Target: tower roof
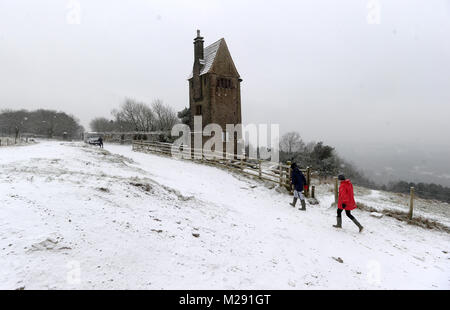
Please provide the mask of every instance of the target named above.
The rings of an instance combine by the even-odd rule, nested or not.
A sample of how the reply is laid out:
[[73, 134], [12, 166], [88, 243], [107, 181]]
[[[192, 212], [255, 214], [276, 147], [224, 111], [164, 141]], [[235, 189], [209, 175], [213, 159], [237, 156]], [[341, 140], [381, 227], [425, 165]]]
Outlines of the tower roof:
[[[218, 51], [221, 44], [224, 40], [223, 38], [219, 39], [219, 40], [204, 48], [204, 59], [200, 61], [200, 65], [201, 63], [202, 67], [200, 71], [200, 76], [209, 72], [213, 64]], [[193, 72], [191, 70], [191, 73], [188, 78], [190, 80], [193, 76]]]

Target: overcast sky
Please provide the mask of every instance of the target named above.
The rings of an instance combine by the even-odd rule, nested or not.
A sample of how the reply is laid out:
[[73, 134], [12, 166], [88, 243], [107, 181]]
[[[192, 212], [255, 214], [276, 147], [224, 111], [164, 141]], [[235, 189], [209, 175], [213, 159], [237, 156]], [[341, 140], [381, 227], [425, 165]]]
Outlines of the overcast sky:
[[[193, 64], [193, 39], [200, 28], [207, 45], [224, 36], [242, 79], [242, 110], [244, 123], [279, 123], [282, 133], [293, 130], [299, 131], [305, 140], [323, 140], [329, 143], [350, 143], [364, 140], [372, 143], [385, 142], [450, 144], [450, 2], [443, 0], [415, 0], [269, 1], [182, 1], [42, 0], [38, 1], [0, 0], [0, 108], [53, 109], [65, 111], [76, 115], [86, 128], [93, 117], [100, 116], [110, 117], [110, 110], [118, 107], [125, 96], [148, 102], [158, 97], [178, 110], [188, 105], [188, 76]], [[78, 25], [77, 2], [81, 6]]]

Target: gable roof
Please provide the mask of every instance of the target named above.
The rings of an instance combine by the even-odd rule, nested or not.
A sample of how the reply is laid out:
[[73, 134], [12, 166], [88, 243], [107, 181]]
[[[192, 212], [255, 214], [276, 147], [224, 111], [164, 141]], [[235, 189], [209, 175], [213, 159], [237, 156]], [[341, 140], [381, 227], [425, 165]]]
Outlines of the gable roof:
[[[204, 59], [200, 60], [200, 64], [204, 66], [200, 69], [200, 76], [209, 72], [213, 64], [218, 51], [221, 44], [224, 39], [222, 38], [218, 40], [205, 48], [204, 49]], [[189, 79], [193, 78], [193, 73], [191, 70], [191, 73], [188, 78]]]

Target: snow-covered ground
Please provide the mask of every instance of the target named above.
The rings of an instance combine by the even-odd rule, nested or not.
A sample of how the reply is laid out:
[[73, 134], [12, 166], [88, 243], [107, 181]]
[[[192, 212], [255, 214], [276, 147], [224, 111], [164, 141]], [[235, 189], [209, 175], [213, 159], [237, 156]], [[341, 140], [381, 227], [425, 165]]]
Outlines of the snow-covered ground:
[[[354, 210], [354, 214], [366, 228], [360, 235], [355, 225], [344, 215], [342, 231], [330, 226], [335, 223], [335, 209], [329, 206], [334, 197], [326, 185], [316, 187], [320, 205], [310, 206], [303, 212], [288, 205], [292, 198], [276, 188], [270, 189], [263, 183], [217, 168], [182, 160], [131, 151], [131, 146], [106, 145], [104, 150], [79, 143], [45, 142], [23, 147], [0, 148], [0, 289], [11, 289], [241, 289], [450, 289], [450, 237], [448, 233], [420, 228], [386, 217], [379, 219], [369, 216], [368, 212]], [[382, 201], [377, 192], [370, 192], [363, 198], [368, 205]]]
[[[356, 195], [358, 195], [357, 202], [361, 202], [377, 210], [389, 210], [402, 211], [406, 213], [409, 211], [410, 194], [393, 193], [389, 192], [374, 190], [369, 190], [365, 188], [355, 187]], [[422, 199], [415, 196], [414, 203], [414, 210], [413, 215], [436, 221], [450, 228], [450, 204], [436, 200]]]

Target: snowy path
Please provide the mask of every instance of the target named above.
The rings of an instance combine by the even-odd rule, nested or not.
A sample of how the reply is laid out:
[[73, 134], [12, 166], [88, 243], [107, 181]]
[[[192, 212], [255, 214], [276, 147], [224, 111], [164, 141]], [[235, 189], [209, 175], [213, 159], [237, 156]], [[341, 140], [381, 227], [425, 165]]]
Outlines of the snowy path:
[[[216, 168], [154, 155], [132, 152], [130, 146], [107, 145], [105, 151], [78, 143], [43, 142], [36, 145], [14, 148], [0, 149], [0, 280], [0, 288], [54, 288], [217, 289], [351, 289], [450, 288], [449, 234], [414, 227], [390, 218], [376, 219], [356, 210], [355, 215], [367, 229], [360, 235], [353, 223], [344, 217], [342, 230], [337, 231], [330, 226], [335, 223], [335, 210], [329, 207], [332, 197], [330, 192], [318, 190], [320, 206], [309, 206], [306, 213], [294, 209], [288, 205], [292, 198], [262, 184]], [[343, 258], [343, 264], [332, 258]]]

